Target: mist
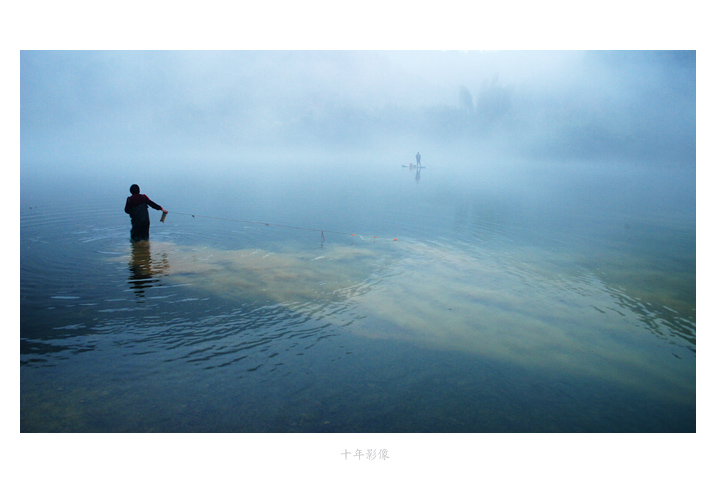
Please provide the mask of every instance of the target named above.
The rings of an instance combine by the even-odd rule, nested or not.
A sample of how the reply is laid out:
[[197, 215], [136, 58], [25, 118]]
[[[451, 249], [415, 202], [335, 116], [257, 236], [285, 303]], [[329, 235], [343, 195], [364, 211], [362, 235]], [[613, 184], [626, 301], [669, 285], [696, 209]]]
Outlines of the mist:
[[128, 168], [158, 171], [168, 168], [216, 168], [278, 162], [299, 165], [321, 162], [326, 156], [365, 163], [408, 163], [419, 149], [426, 160], [454, 166], [484, 166], [511, 160], [603, 163], [612, 162], [695, 167], [695, 51], [506, 51], [502, 52], [382, 51], [27, 51], [21, 52], [21, 165], [23, 176], [38, 171], [69, 174], [88, 171], [111, 174]]
[[[20, 269], [22, 431], [351, 432], [694, 432], [696, 425], [696, 56], [692, 51], [21, 51]], [[134, 219], [124, 210], [132, 183], [151, 200], [151, 242], [131, 242]], [[422, 168], [413, 166], [420, 151]]]

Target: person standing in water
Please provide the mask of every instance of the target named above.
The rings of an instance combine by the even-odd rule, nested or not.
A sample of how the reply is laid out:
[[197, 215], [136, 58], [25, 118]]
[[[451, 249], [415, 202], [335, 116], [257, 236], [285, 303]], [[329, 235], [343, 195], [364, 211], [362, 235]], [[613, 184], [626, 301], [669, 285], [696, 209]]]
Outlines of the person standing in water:
[[150, 221], [148, 211], [148, 206], [165, 213], [169, 213], [159, 205], [152, 201], [145, 195], [140, 193], [140, 189], [138, 185], [134, 184], [130, 187], [131, 196], [127, 198], [124, 211], [130, 215], [132, 227], [130, 234], [132, 241], [136, 242], [149, 239], [149, 233]]
[[422, 167], [421, 164], [421, 156], [419, 152], [416, 155], [416, 163], [418, 168]]

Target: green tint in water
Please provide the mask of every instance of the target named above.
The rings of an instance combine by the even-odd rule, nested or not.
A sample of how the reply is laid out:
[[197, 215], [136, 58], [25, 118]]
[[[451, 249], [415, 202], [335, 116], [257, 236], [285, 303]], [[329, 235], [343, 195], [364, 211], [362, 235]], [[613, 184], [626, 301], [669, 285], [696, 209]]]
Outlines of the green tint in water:
[[694, 368], [675, 359], [669, 365], [662, 362], [665, 355], [685, 356], [683, 347], [664, 347], [644, 329], [667, 330], [667, 322], [655, 316], [645, 318], [647, 307], [623, 292], [609, 287], [588, 271], [566, 273], [555, 270], [560, 261], [547, 251], [525, 250], [505, 256], [464, 247], [429, 246], [418, 242], [404, 241], [388, 245], [340, 246], [308, 251], [223, 250], [156, 244], [153, 248], [164, 272], [176, 283], [192, 285], [201, 293], [235, 301], [260, 300], [316, 316], [335, 304], [351, 308], [351, 314], [362, 314], [359, 319], [347, 321], [335, 316], [327, 320], [349, 326], [352, 332], [370, 338], [396, 338], [432, 348], [458, 350], [524, 367], [597, 379], [683, 402], [691, 401], [695, 386], [688, 376]]

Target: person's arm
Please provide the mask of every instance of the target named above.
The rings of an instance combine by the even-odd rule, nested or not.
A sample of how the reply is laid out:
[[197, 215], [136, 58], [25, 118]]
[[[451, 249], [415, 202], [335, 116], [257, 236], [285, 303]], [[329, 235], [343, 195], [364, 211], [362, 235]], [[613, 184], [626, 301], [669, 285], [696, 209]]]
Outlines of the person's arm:
[[147, 203], [148, 205], [157, 210], [166, 211], [159, 205], [152, 201], [145, 195], [144, 194]]
[[125, 213], [130, 214], [130, 201], [129, 197], [128, 197], [125, 204], [125, 210], [124, 208]]

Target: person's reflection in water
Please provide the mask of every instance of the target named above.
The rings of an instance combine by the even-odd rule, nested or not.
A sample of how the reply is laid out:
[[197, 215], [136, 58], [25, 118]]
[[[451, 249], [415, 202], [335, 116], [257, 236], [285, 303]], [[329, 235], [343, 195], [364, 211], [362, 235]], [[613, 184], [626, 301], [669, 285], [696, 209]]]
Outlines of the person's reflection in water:
[[129, 283], [136, 296], [140, 298], [144, 298], [146, 289], [150, 288], [159, 284], [159, 276], [167, 270], [168, 266], [167, 254], [163, 252], [159, 258], [153, 258], [151, 252], [151, 245], [149, 241], [142, 241], [132, 243], [131, 259], [129, 263]]
[[419, 183], [420, 179], [420, 175], [421, 171], [422, 168], [418, 167], [416, 173], [415, 179], [416, 183]]

